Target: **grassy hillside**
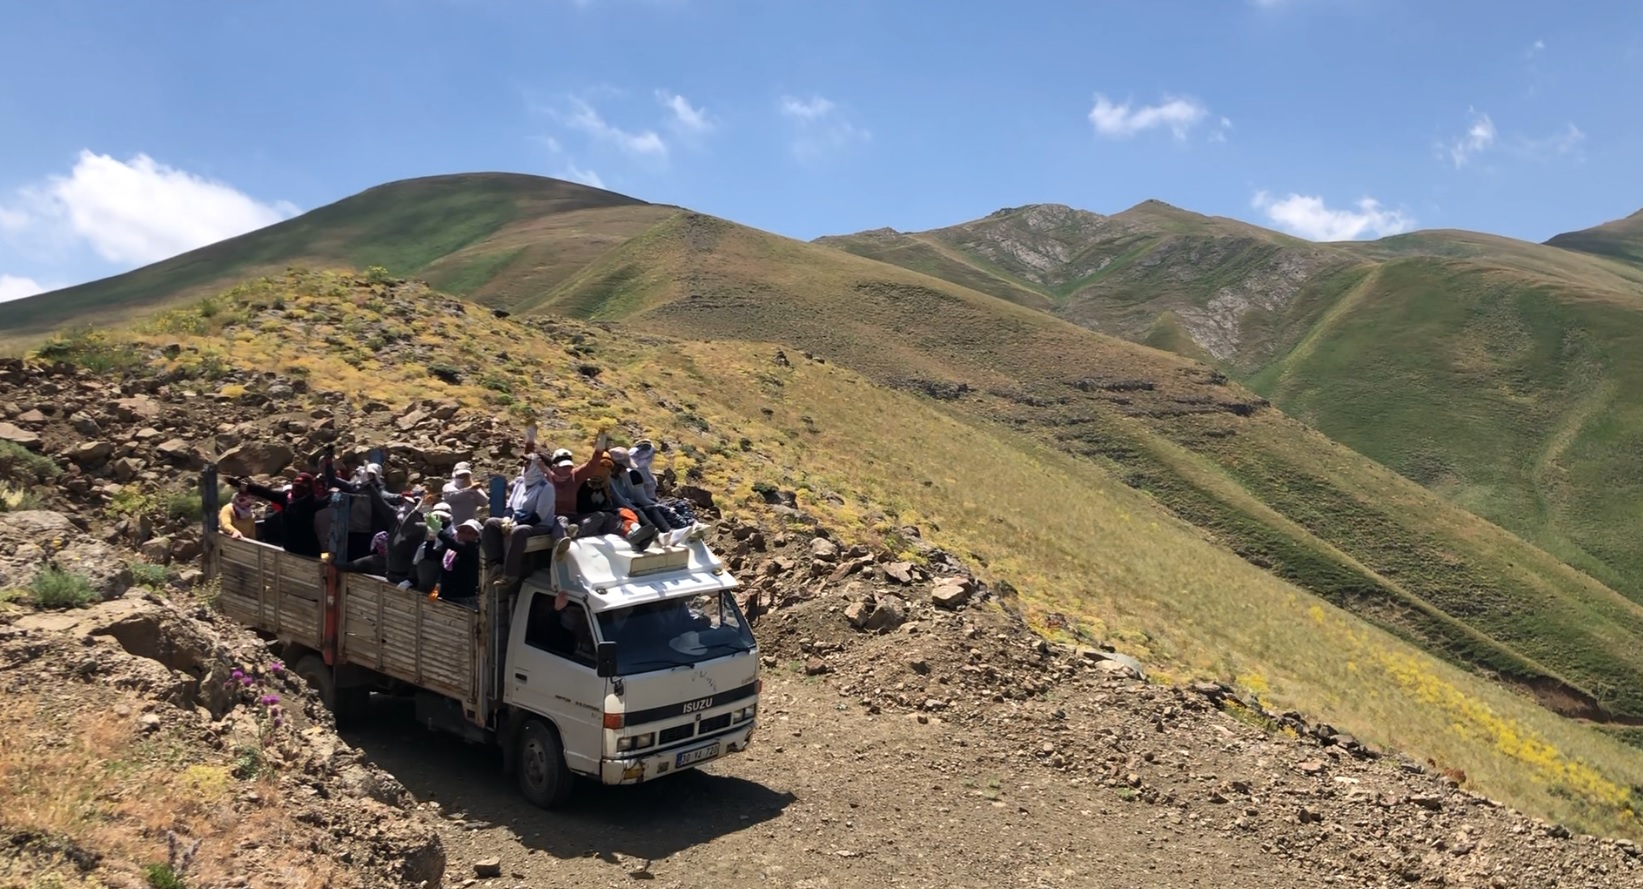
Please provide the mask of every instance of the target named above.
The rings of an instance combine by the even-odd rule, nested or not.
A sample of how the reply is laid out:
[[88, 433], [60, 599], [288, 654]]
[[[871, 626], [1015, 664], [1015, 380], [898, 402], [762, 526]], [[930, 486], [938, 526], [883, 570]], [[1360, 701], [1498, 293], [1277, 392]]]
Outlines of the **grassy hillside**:
[[1609, 222], [1589, 229], [1557, 235], [1545, 242], [1550, 246], [1618, 259], [1643, 266], [1643, 209], [1625, 218]]
[[976, 275], [952, 270], [965, 264], [1020, 286], [1039, 286], [1057, 302], [1051, 312], [1090, 328], [1213, 362], [1307, 423], [1527, 539], [1633, 598], [1643, 602], [1643, 539], [1629, 532], [1631, 505], [1641, 493], [1636, 454], [1643, 445], [1643, 373], [1635, 340], [1643, 330], [1643, 266], [1626, 264], [1643, 248], [1643, 214], [1537, 244], [1464, 231], [1423, 231], [1366, 242], [1317, 245], [1151, 202], [1110, 218], [1054, 206], [1005, 211], [960, 226], [897, 237], [903, 242], [939, 245], [951, 262], [941, 267], [903, 262], [905, 253], [868, 247], [883, 242], [882, 232], [824, 239], [824, 243], [968, 285]]
[[[1643, 660], [1633, 642], [1643, 630], [1643, 609], [1602, 584], [1423, 489], [1294, 423], [1207, 366], [1105, 337], [1037, 311], [839, 251], [795, 242], [703, 216], [682, 214], [605, 257], [554, 292], [540, 308], [697, 339], [776, 340], [847, 366], [884, 385], [926, 395], [958, 418], [1006, 423], [1041, 443], [1087, 459], [1091, 471], [1114, 472], [1256, 563], [1445, 656], [1496, 674], [1562, 712], [1600, 719], [1643, 719]], [[977, 517], [1009, 527], [1018, 520], [977, 502]]]
[[[1419, 649], [1398, 608], [1435, 627], [1445, 619], [1405, 597], [1403, 584], [1441, 585], [1459, 579], [1515, 597], [1510, 610], [1554, 624], [1580, 611], [1577, 649], [1619, 659], [1620, 622], [1636, 620], [1629, 603], [1499, 531], [1265, 408], [1205, 370], [1175, 356], [1124, 345], [982, 295], [928, 287], [908, 273], [714, 221], [683, 216], [646, 237], [644, 256], [606, 258], [636, 292], [558, 293], [600, 315], [623, 313], [637, 330], [463, 310], [432, 293], [405, 293], [369, 279], [311, 273], [250, 282], [213, 301], [177, 309], [130, 334], [57, 340], [47, 351], [107, 371], [168, 374], [208, 393], [225, 366], [308, 378], [313, 401], [336, 407], [342, 420], [365, 397], [399, 406], [413, 399], [453, 398], [510, 419], [500, 434], [515, 435], [523, 417], [540, 418], [545, 440], [580, 448], [605, 424], [619, 444], [646, 434], [668, 442], [661, 466], [709, 489], [730, 512], [758, 510], [763, 484], [795, 491], [799, 504], [849, 540], [872, 540], [920, 557], [900, 528], [917, 524], [926, 542], [976, 560], [988, 581], [1018, 590], [1018, 602], [1043, 624], [1116, 642], [1174, 681], [1207, 675], [1235, 683], [1270, 706], [1299, 708], [1370, 741], [1465, 771], [1470, 787], [1575, 827], [1636, 835], [1643, 753]], [[956, 344], [919, 359], [916, 371], [978, 386], [956, 398], [932, 397], [898, 366], [932, 342]], [[1529, 672], [1529, 661], [1452, 622], [1451, 636]], [[769, 279], [740, 277], [755, 259], [779, 256], [786, 272]], [[1363, 622], [1366, 601], [1393, 632]], [[1287, 494], [1273, 489], [1304, 480], [1312, 487]], [[686, 249], [692, 238], [711, 240], [713, 250]], [[861, 320], [840, 332], [844, 314]], [[1271, 547], [1253, 556], [1252, 539]]]
[[493, 305], [507, 305], [531, 295], [672, 211], [600, 189], [542, 177], [491, 173], [431, 177], [388, 183], [274, 225], [117, 276], [0, 304], [0, 340], [42, 333], [70, 323], [103, 323], [121, 320], [166, 304], [200, 298], [250, 274], [277, 271], [291, 265], [349, 268], [384, 266], [395, 274], [417, 274], [449, 290]]

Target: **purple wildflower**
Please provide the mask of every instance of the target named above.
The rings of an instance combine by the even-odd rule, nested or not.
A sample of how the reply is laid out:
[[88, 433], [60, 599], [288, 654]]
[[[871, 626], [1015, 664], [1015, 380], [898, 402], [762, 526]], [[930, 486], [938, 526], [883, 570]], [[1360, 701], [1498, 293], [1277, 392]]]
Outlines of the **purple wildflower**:
[[245, 687], [250, 687], [253, 683], [253, 678], [246, 676], [242, 676], [240, 680], [240, 684]]
[[276, 675], [282, 673], [285, 668], [282, 662], [276, 660], [270, 664], [270, 671]]
[[272, 694], [267, 694], [259, 698], [259, 702], [265, 706], [271, 707], [279, 703], [279, 699], [278, 695]]
[[244, 678], [245, 674], [243, 670], [239, 669], [234, 669], [231, 674], [232, 678], [236, 680]]
[[273, 726], [278, 729], [284, 725], [284, 721], [282, 716], [275, 716], [273, 720]]

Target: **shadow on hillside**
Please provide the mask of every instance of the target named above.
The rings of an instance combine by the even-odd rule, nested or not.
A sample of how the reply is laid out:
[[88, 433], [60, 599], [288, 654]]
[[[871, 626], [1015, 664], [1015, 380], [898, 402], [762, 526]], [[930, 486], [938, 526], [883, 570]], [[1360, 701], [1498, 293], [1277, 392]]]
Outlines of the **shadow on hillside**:
[[741, 778], [695, 770], [639, 785], [608, 787], [581, 780], [565, 808], [550, 812], [529, 804], [520, 795], [512, 778], [503, 774], [499, 749], [470, 744], [447, 734], [427, 730], [414, 722], [412, 703], [374, 696], [369, 717], [362, 726], [340, 732], [346, 741], [362, 750], [367, 760], [391, 773], [420, 801], [437, 801], [445, 813], [513, 832], [522, 845], [563, 859], [616, 854], [659, 861], [683, 850], [757, 825], [778, 816], [796, 797]]

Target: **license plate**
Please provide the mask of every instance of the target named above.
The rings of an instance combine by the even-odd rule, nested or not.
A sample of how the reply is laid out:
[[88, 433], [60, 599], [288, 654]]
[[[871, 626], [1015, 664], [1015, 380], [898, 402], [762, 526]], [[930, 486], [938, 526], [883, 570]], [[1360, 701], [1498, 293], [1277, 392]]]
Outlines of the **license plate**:
[[676, 767], [683, 767], [711, 759], [719, 756], [720, 746], [717, 742], [711, 745], [679, 753], [676, 758]]

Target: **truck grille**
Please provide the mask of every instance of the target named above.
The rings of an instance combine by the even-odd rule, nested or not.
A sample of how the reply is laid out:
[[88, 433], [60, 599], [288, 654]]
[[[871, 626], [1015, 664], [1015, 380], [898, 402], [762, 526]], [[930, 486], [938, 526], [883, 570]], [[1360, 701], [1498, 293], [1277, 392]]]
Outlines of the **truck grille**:
[[727, 728], [730, 724], [733, 714], [727, 713], [702, 720], [698, 723], [688, 723], [659, 731], [657, 746], [663, 746], [688, 739], [699, 734], [705, 735]]
[[662, 730], [659, 734], [658, 745], [664, 745], [689, 738], [695, 733], [695, 725], [689, 723]]
[[731, 712], [702, 720], [699, 724], [698, 733], [703, 734], [716, 731], [728, 727], [732, 716]]

